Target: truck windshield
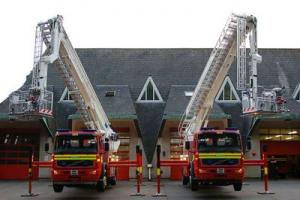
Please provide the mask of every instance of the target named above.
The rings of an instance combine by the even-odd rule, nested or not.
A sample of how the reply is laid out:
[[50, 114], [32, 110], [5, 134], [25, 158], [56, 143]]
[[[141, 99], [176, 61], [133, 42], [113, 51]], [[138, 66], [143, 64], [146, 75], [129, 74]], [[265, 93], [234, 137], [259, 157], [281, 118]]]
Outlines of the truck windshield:
[[78, 134], [80, 135], [60, 135], [56, 137], [55, 146], [55, 148], [54, 152], [57, 153], [96, 153], [97, 151], [97, 143], [96, 136], [92, 135], [83, 135]]
[[199, 134], [198, 151], [201, 152], [240, 152], [241, 150], [241, 143], [239, 135], [234, 133], [225, 133], [221, 134], [209, 133]]

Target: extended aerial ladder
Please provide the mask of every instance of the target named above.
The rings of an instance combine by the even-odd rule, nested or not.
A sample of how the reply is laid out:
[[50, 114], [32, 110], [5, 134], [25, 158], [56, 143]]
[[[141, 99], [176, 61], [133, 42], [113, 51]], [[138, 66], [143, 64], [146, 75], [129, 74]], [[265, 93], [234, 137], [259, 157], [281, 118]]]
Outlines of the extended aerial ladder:
[[[257, 77], [257, 63], [261, 63], [262, 59], [257, 50], [257, 37], [256, 33], [257, 29], [257, 19], [253, 16], [231, 14], [219, 38], [215, 47], [212, 51], [187, 107], [181, 119], [178, 132], [186, 137], [192, 136], [195, 130], [198, 130], [207, 124], [207, 116], [212, 107], [216, 95], [234, 60], [235, 56], [237, 57], [237, 89], [242, 90], [242, 98], [243, 114], [275, 113], [285, 111], [283, 104], [285, 102], [279, 102], [278, 99], [282, 100], [281, 95], [281, 88], [275, 88], [270, 91], [264, 91], [261, 97], [256, 96], [258, 92]], [[249, 72], [249, 83], [247, 83], [246, 74], [247, 76], [246, 63], [246, 40], [249, 35], [250, 51], [249, 53], [251, 66]]]
[[109, 121], [95, 92], [91, 83], [78, 56], [69, 39], [67, 34], [64, 29], [62, 21], [63, 20], [62, 16], [58, 16], [47, 21], [38, 24], [36, 28], [36, 33], [34, 53], [34, 67], [32, 73], [32, 82], [31, 87], [27, 90], [14, 92], [10, 96], [10, 104], [9, 106], [10, 114], [22, 117], [27, 116], [52, 116], [53, 104], [53, 93], [47, 90], [47, 72], [48, 66], [54, 65], [58, 68], [66, 85], [70, 95], [75, 104], [86, 127], [87, 128], [102, 132], [110, 141], [116, 141], [111, 143], [111, 148], [114, 152], [117, 150], [119, 143], [115, 132], [111, 129]]
[[[182, 166], [186, 166], [183, 178], [183, 184], [190, 183], [192, 190], [197, 190], [199, 183], [204, 184], [227, 185], [232, 184], [235, 191], [241, 191], [244, 179], [245, 170], [244, 167], [252, 161], [246, 163], [243, 151], [240, 132], [234, 128], [227, 128], [224, 130], [217, 130], [206, 127], [208, 122], [207, 117], [209, 112], [212, 108], [215, 98], [233, 62], [235, 57], [237, 57], [237, 89], [242, 91], [242, 111], [243, 115], [251, 115], [274, 114], [286, 111], [284, 105], [285, 101], [282, 96], [282, 88], [275, 88], [271, 90], [262, 92], [261, 96], [258, 96], [257, 71], [257, 64], [261, 62], [263, 58], [258, 54], [257, 43], [257, 19], [253, 16], [231, 14], [212, 52], [198, 82], [191, 98], [181, 119], [178, 130], [179, 134], [185, 141], [185, 147], [187, 155], [182, 155], [189, 159]], [[249, 50], [250, 63], [250, 69], [247, 71], [246, 62], [247, 52], [246, 45], [246, 41], [249, 37], [250, 51]], [[249, 81], [247, 81], [247, 74], [249, 74]], [[260, 166], [261, 161], [257, 162]]]

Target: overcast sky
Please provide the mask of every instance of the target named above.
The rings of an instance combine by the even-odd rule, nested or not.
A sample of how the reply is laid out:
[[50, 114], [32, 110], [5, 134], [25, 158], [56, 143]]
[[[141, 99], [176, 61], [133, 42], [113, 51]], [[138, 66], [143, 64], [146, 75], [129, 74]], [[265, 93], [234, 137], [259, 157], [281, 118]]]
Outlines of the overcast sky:
[[64, 26], [74, 47], [79, 48], [191, 48], [214, 47], [218, 37], [227, 19], [231, 12], [253, 14], [258, 18], [258, 48], [300, 48], [300, 21], [299, 2], [290, 0], [206, 0], [151, 0], [147, 1], [139, 0], [108, 0], [104, 1], [98, 0], [11, 0], [0, 2], [0, 54], [1, 58], [0, 75], [0, 103], [11, 93], [24, 83], [26, 75], [30, 73], [33, 66], [33, 55], [35, 27], [38, 22], [47, 20], [60, 13], [64, 18]]

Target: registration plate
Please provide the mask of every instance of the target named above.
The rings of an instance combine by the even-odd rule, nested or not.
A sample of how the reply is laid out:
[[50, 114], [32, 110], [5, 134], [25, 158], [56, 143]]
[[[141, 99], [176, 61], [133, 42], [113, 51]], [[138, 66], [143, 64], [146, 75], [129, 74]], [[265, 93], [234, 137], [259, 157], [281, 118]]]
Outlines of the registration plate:
[[70, 173], [71, 176], [78, 176], [78, 170], [71, 170]]
[[217, 168], [217, 174], [225, 174], [225, 172], [224, 168]]

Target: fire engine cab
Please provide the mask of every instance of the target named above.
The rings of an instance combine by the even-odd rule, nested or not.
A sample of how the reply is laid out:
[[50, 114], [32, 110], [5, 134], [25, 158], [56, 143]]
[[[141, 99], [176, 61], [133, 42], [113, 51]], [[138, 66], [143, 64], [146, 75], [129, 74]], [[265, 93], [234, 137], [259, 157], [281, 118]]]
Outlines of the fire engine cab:
[[189, 147], [187, 147], [189, 150], [189, 157], [195, 157], [190, 161], [191, 181], [191, 189], [196, 191], [199, 183], [206, 185], [210, 184], [215, 185], [233, 185], [235, 191], [239, 191], [241, 190], [244, 177], [244, 170], [243, 161], [244, 159], [243, 150], [240, 133], [237, 129], [229, 128], [222, 130], [217, 130], [209, 128], [202, 128], [199, 132], [194, 133], [194, 139]]

